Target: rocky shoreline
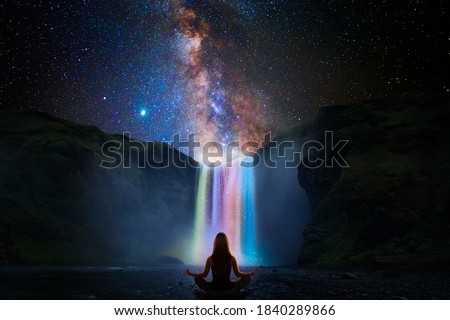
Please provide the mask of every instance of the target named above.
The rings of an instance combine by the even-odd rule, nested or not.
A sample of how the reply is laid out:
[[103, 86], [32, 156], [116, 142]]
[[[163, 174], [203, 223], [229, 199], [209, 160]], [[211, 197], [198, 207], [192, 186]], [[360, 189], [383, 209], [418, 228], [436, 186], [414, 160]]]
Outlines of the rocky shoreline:
[[[99, 267], [77, 266], [66, 267], [42, 266], [16, 266], [12, 267], [0, 267], [0, 299], [61, 299], [65, 300], [106, 299], [132, 300], [199, 299], [205, 298], [199, 292], [192, 278], [184, 275], [182, 266], [128, 267]], [[450, 299], [450, 274], [444, 273], [409, 272], [346, 270], [325, 270], [282, 267], [278, 268], [262, 267], [241, 298], [264, 300], [308, 300], [375, 299]]]

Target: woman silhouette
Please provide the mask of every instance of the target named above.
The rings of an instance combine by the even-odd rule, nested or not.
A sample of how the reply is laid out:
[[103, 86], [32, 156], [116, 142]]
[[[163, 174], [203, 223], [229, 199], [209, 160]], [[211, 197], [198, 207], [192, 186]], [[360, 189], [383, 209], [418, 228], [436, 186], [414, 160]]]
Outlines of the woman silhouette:
[[[216, 235], [214, 242], [214, 247], [212, 255], [207, 258], [203, 273], [193, 273], [187, 268], [185, 272], [187, 275], [195, 277], [195, 282], [199, 287], [207, 292], [214, 291], [219, 291], [232, 290], [237, 292], [246, 287], [250, 282], [250, 276], [257, 274], [257, 268], [248, 273], [240, 271], [235, 257], [231, 253], [229, 247], [228, 239], [225, 233], [221, 232]], [[238, 281], [230, 281], [231, 268], [232, 268], [236, 276], [241, 278]], [[208, 274], [210, 267], [212, 271], [212, 283], [204, 279]]]

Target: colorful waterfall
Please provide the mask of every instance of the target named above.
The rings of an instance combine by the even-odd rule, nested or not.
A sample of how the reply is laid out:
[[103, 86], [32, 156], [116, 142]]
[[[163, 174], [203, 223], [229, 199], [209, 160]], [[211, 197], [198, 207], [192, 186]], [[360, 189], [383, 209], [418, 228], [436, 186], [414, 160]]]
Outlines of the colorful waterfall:
[[[240, 161], [246, 161], [238, 158], [229, 166], [223, 165], [215, 168], [204, 166], [200, 168], [197, 186], [195, 221], [193, 238], [194, 242], [193, 255], [184, 258], [191, 264], [202, 265], [211, 253], [215, 236], [219, 232], [225, 232], [229, 238], [231, 252], [238, 260], [241, 265], [254, 265], [260, 262], [257, 251], [254, 197], [254, 169], [250, 167], [244, 167], [240, 165]], [[247, 158], [247, 163], [252, 158]]]

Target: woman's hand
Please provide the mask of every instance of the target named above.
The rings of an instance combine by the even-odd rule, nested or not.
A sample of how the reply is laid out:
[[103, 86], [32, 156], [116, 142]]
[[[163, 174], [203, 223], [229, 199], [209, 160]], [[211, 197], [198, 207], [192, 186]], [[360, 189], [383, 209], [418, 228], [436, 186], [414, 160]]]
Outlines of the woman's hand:
[[258, 270], [259, 269], [255, 268], [250, 272], [250, 276], [251, 275], [253, 276], [257, 274]]
[[196, 276], [188, 269], [186, 269], [185, 272], [186, 275], [191, 276]]

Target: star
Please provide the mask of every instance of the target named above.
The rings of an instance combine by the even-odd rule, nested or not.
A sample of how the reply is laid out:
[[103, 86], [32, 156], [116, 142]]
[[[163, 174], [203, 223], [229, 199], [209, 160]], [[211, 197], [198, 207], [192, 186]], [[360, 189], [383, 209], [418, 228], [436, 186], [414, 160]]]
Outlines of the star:
[[[311, 119], [320, 106], [349, 103], [402, 92], [427, 91], [448, 91], [447, 68], [441, 67], [448, 64], [448, 35], [435, 26], [445, 21], [447, 12], [443, 7], [428, 5], [423, 1], [358, 4], [350, 0], [335, 1], [235, 0], [224, 1], [160, 0], [156, 1], [134, 0], [120, 7], [113, 1], [87, 1], [77, 2], [62, 0], [50, 7], [45, 1], [20, 1], [20, 5], [8, 5], [0, 11], [1, 30], [8, 30], [2, 39], [2, 61], [7, 61], [0, 75], [0, 108], [15, 110], [42, 110], [62, 118], [96, 126], [107, 132], [131, 132], [132, 137], [143, 140], [168, 140], [177, 132], [198, 133], [205, 139], [214, 139], [222, 143], [237, 139], [256, 139], [269, 130], [275, 135]], [[152, 118], [152, 126], [146, 126], [131, 116]]]

